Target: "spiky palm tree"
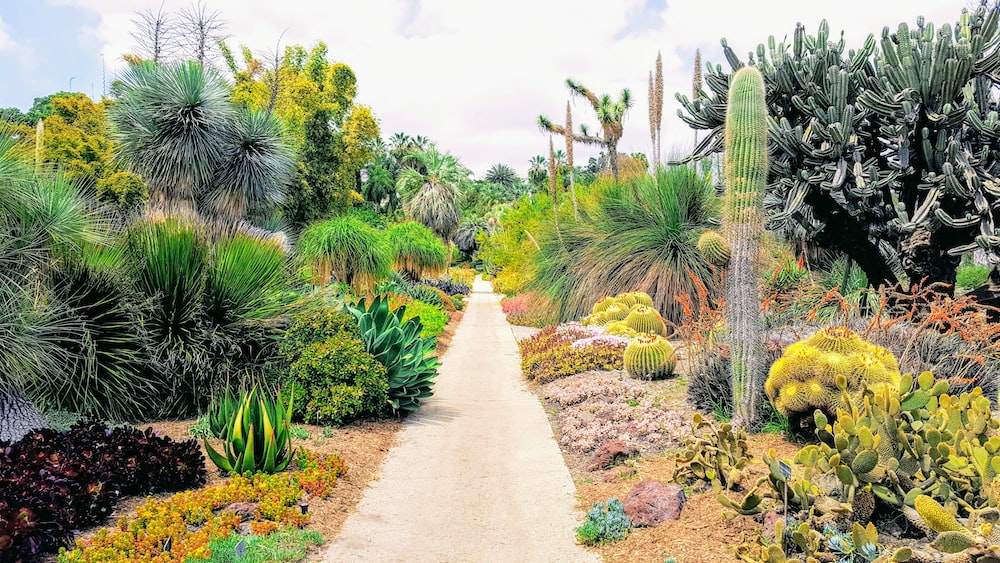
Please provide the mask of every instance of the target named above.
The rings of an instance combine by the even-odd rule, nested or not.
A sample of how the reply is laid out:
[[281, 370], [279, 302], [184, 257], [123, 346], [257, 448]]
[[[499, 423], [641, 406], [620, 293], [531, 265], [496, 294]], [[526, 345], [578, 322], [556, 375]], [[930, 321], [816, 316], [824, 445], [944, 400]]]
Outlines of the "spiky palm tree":
[[140, 175], [149, 184], [151, 195], [148, 211], [155, 214], [187, 215], [230, 224], [264, 217], [283, 200], [284, 190], [294, 166], [290, 148], [282, 138], [282, 127], [276, 117], [266, 112], [241, 111], [230, 100], [230, 88], [216, 71], [193, 62], [177, 64], [155, 64], [147, 62], [131, 65], [123, 77], [124, 93], [108, 114], [119, 149], [118, 157], [131, 171]]
[[512, 167], [502, 163], [496, 163], [485, 173], [484, 180], [488, 182], [501, 185], [507, 188], [515, 188], [521, 181]]
[[419, 164], [423, 171], [415, 168], [407, 168], [400, 173], [396, 186], [402, 200], [407, 215], [431, 229], [438, 236], [447, 242], [461, 220], [460, 198], [462, 185], [468, 180], [470, 173], [455, 157], [447, 153], [441, 153], [436, 148], [431, 147], [425, 151], [412, 154], [407, 158]]
[[536, 155], [529, 160], [528, 180], [535, 192], [541, 190], [545, 187], [548, 179], [547, 162], [544, 156], [540, 155]]
[[[601, 128], [601, 136], [591, 135], [585, 125], [581, 125], [579, 133], [570, 133], [574, 141], [586, 144], [603, 146], [607, 148], [614, 178], [618, 179], [617, 145], [623, 135], [623, 121], [625, 114], [632, 104], [631, 92], [627, 89], [623, 89], [618, 100], [613, 100], [609, 94], [599, 97], [582, 84], [567, 78], [566, 83], [572, 94], [582, 96], [590, 102], [595, 112]], [[538, 125], [545, 131], [562, 135], [567, 135], [566, 127], [552, 123], [546, 116], [539, 116]]]

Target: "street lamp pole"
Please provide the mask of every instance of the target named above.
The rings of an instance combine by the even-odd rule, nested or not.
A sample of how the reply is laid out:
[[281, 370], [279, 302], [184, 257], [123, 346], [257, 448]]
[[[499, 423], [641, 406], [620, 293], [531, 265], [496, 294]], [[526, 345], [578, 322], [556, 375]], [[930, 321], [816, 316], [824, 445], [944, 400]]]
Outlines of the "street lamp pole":
[[72, 83], [75, 78], [76, 78], [75, 76], [71, 76], [69, 80], [69, 91], [72, 91]]

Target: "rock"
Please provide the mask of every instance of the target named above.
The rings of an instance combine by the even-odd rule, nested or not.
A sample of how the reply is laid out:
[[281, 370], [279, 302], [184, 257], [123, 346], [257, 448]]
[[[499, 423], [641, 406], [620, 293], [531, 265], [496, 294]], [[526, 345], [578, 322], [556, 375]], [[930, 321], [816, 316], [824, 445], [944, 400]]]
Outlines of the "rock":
[[655, 526], [669, 519], [678, 520], [687, 497], [679, 485], [667, 485], [655, 480], [643, 480], [634, 487], [624, 501], [624, 511], [629, 517], [633, 526]]
[[613, 482], [619, 479], [627, 479], [636, 476], [638, 471], [634, 468], [628, 467], [615, 467], [605, 471], [602, 478], [604, 482]]
[[775, 512], [767, 512], [764, 517], [762, 535], [768, 538], [774, 538], [775, 523], [783, 519], [782, 515]]
[[255, 512], [258, 507], [258, 503], [244, 502], [237, 502], [231, 504], [224, 508], [224, 510], [232, 512], [236, 515], [241, 517], [241, 519], [246, 520], [252, 518]]
[[625, 442], [621, 440], [613, 439], [602, 443], [595, 452], [591, 459], [589, 470], [596, 471], [610, 468], [623, 462], [629, 457], [638, 453], [638, 448], [633, 444]]

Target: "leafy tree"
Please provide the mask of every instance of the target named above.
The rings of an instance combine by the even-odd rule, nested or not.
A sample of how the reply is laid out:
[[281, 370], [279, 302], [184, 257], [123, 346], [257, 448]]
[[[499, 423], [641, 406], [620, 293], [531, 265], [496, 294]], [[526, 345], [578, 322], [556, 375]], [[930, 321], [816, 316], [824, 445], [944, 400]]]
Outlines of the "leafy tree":
[[501, 185], [508, 188], [515, 188], [521, 181], [516, 172], [508, 165], [501, 163], [496, 163], [485, 173], [484, 180], [489, 183]]
[[[1000, 242], [993, 214], [1000, 196], [994, 180], [1000, 171], [1000, 156], [995, 141], [1000, 135], [997, 89], [1000, 64], [998, 10], [983, 3], [973, 10], [964, 10], [956, 25], [937, 28], [919, 17], [915, 28], [903, 23], [894, 31], [884, 27], [880, 43], [870, 34], [860, 50], [846, 52], [844, 39], [832, 40], [825, 20], [814, 37], [798, 25], [789, 44], [772, 39], [749, 59], [766, 77], [768, 113], [776, 118], [769, 123], [769, 152], [772, 156], [765, 201], [769, 214], [769, 228], [783, 230], [789, 237], [847, 254], [864, 272], [872, 285], [896, 285], [896, 258], [911, 282], [953, 282], [961, 255], [982, 247], [996, 264]], [[710, 131], [696, 149], [699, 156], [719, 151], [730, 74], [713, 65], [704, 79], [711, 92], [700, 91], [693, 101], [680, 94], [681, 117], [694, 128]], [[744, 65], [723, 40], [726, 57], [734, 70]]]
[[346, 64], [329, 62], [327, 46], [321, 42], [308, 51], [300, 46], [287, 47], [277, 70], [269, 69], [244, 48], [244, 69], [239, 69], [227, 47], [227, 62], [236, 80], [232, 99], [251, 108], [272, 111], [287, 124], [289, 137], [299, 150], [299, 163], [285, 209], [286, 219], [297, 230], [309, 222], [339, 214], [363, 200], [361, 172], [375, 157], [380, 134], [377, 120], [369, 107], [355, 103], [357, 77]]
[[404, 169], [399, 175], [397, 186], [407, 215], [431, 229], [435, 234], [447, 242], [461, 220], [460, 198], [464, 184], [468, 181], [470, 173], [455, 157], [447, 153], [441, 153], [433, 146], [424, 151], [410, 155], [407, 159], [417, 161], [426, 172], [421, 172], [414, 168]]

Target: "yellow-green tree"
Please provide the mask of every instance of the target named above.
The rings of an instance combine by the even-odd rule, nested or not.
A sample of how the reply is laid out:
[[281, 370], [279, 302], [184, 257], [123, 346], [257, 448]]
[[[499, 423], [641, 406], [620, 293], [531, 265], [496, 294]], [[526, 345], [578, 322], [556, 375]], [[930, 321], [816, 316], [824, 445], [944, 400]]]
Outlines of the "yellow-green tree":
[[375, 157], [374, 148], [380, 136], [379, 123], [369, 107], [355, 103], [357, 79], [348, 64], [329, 62], [327, 46], [321, 42], [308, 51], [303, 46], [289, 46], [278, 64], [268, 65], [254, 58], [248, 49], [242, 48], [242, 69], [228, 49], [223, 50], [236, 82], [233, 95], [234, 100], [251, 108], [271, 110], [285, 122], [291, 140], [299, 148], [299, 167], [286, 204], [286, 219], [294, 227], [301, 227], [309, 222], [335, 215], [362, 201], [360, 170]]

